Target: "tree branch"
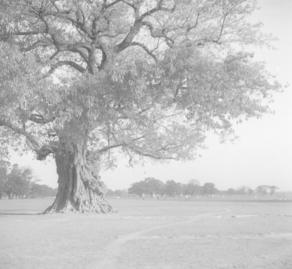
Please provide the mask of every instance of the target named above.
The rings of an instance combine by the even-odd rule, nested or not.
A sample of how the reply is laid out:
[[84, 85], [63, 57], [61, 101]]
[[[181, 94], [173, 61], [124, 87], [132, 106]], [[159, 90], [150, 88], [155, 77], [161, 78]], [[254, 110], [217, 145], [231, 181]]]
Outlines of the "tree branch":
[[15, 125], [9, 121], [5, 119], [0, 119], [0, 126], [3, 126], [8, 128], [17, 134], [24, 136], [29, 143], [33, 150], [37, 151], [40, 147], [40, 145], [36, 138], [27, 132], [22, 128], [20, 128]]
[[161, 11], [170, 12], [174, 12], [176, 8], [176, 6], [175, 2], [172, 8], [163, 7], [163, 4], [164, 0], [157, 0], [157, 4], [155, 8], [149, 10], [141, 15], [140, 18], [141, 21], [148, 16], [149, 16], [157, 12]]
[[157, 155], [154, 153], [148, 152], [143, 149], [137, 147], [129, 146], [128, 144], [128, 148], [136, 154], [138, 154], [138, 155], [154, 159], [159, 160], [174, 160], [175, 158], [170, 156], [166, 156], [165, 154], [165, 156], [157, 154]]
[[38, 35], [47, 33], [46, 31], [40, 30], [34, 30], [30, 31], [15, 31], [11, 33], [11, 35], [18, 36], [25, 36]]
[[[120, 147], [130, 147], [131, 143], [138, 141], [144, 138], [146, 136], [144, 135], [140, 136], [135, 138], [133, 138], [128, 142], [122, 142], [111, 145], [106, 146], [98, 150], [97, 152], [100, 154], [104, 153], [112, 149]], [[109, 133], [113, 135], [115, 139], [116, 140], [117, 140], [113, 133], [109, 131]]]
[[93, 39], [93, 35], [90, 32], [86, 27], [85, 20], [85, 16], [81, 8], [79, 8], [76, 12], [76, 19], [73, 18], [67, 15], [62, 14], [58, 13], [51, 15], [69, 22], [74, 26], [88, 37], [88, 38]]
[[115, 5], [122, 2], [126, 2], [125, 1], [121, 0], [116, 0], [112, 2], [107, 4], [107, 1], [105, 0], [103, 2], [103, 8], [106, 9], [107, 9], [114, 6]]
[[159, 32], [155, 32], [154, 27], [149, 21], [144, 21], [143, 20], [142, 25], [147, 27], [149, 29], [150, 35], [154, 38], [163, 38], [169, 47], [172, 47], [174, 43], [174, 40], [167, 36], [166, 33], [166, 29], [163, 29]]
[[[171, 8], [163, 7], [163, 4], [164, 0], [157, 0], [157, 4], [155, 8], [151, 9], [140, 15], [139, 12], [138, 7], [133, 5], [129, 5], [134, 9], [135, 15], [135, 20], [133, 24], [125, 38], [116, 46], [116, 51], [119, 52], [127, 48], [131, 44], [143, 25], [147, 26], [150, 30], [152, 37], [164, 37], [169, 43], [171, 39], [163, 33], [160, 35], [156, 35], [153, 30], [155, 30], [154, 29], [153, 25], [149, 22], [143, 21], [146, 17], [152, 15], [157, 12], [161, 11], [172, 12], [176, 9], [176, 5], [175, 5]], [[126, 0], [122, 2], [126, 3]]]
[[107, 146], [100, 149], [98, 151], [99, 154], [102, 154], [112, 149], [124, 146], [127, 144], [123, 143], [119, 143], [121, 144], [116, 144]]
[[85, 68], [78, 64], [72, 61], [68, 60], [63, 60], [65, 61], [60, 61], [50, 67], [52, 68], [49, 70], [48, 75], [52, 74], [56, 69], [62, 66], [68, 66], [82, 73], [83, 73], [87, 70]]
[[128, 46], [137, 46], [141, 48], [151, 57], [152, 57], [152, 58], [156, 63], [157, 61], [157, 57], [152, 53], [153, 52], [149, 50], [144, 44], [137, 42], [133, 42]]

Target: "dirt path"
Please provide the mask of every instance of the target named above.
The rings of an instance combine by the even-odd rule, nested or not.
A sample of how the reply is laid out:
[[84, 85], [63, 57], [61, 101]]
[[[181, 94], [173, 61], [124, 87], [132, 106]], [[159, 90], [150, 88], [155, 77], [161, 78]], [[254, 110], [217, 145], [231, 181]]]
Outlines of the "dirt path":
[[107, 245], [105, 249], [105, 253], [102, 260], [88, 266], [87, 269], [116, 269], [116, 262], [121, 253], [122, 248], [127, 242], [139, 239], [144, 237], [144, 235], [150, 232], [156, 231], [158, 230], [181, 225], [190, 224], [207, 217], [214, 217], [222, 214], [226, 214], [228, 212], [226, 211], [222, 212], [200, 214], [196, 216], [190, 217], [184, 221], [180, 221], [158, 225], [150, 228], [145, 229], [135, 232], [126, 234], [121, 236], [108, 245]]

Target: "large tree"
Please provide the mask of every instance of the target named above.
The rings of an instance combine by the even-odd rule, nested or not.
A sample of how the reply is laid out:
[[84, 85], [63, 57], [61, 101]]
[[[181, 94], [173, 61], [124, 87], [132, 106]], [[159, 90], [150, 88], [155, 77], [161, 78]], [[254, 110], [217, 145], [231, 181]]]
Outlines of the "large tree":
[[[77, 0], [1, 0], [1, 40], [18, 48], [19, 52], [2, 45], [1, 65], [2, 79], [1, 93], [5, 98], [0, 110], [0, 120], [1, 132], [5, 132], [5, 137], [26, 138], [27, 146], [35, 152], [41, 161], [51, 154], [55, 157], [59, 187], [54, 204], [46, 212], [83, 211], [110, 212], [111, 208], [103, 197], [104, 188], [99, 176], [99, 168], [112, 163], [116, 152], [127, 154], [132, 161], [134, 155], [159, 159], [180, 159], [193, 157], [198, 147], [201, 146], [208, 131], [213, 129], [220, 134], [230, 134], [233, 123], [249, 117], [260, 116], [267, 110], [266, 101], [272, 91], [278, 88], [261, 64], [254, 61], [248, 50], [253, 44], [264, 42], [265, 37], [259, 32], [259, 25], [251, 24], [247, 19], [255, 7], [253, 0]], [[5, 60], [6, 51], [11, 54]]]

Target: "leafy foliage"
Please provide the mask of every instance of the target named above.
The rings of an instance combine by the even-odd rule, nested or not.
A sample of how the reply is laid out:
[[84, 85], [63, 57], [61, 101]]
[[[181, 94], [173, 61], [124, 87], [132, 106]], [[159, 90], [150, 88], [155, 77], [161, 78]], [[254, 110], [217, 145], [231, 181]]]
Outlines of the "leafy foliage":
[[18, 197], [24, 197], [29, 194], [30, 187], [30, 183], [32, 179], [32, 171], [29, 169], [22, 169], [17, 165], [13, 165], [13, 166], [11, 170], [7, 175], [7, 181], [5, 182], [4, 189], [5, 192], [9, 198]]
[[[108, 160], [107, 164], [113, 164], [117, 150], [128, 155], [130, 161], [136, 156], [158, 159], [182, 159], [194, 157], [198, 148], [202, 146], [207, 132], [213, 130], [222, 136], [231, 133], [234, 122], [251, 117], [258, 117], [268, 110], [267, 101], [271, 94], [280, 87], [265, 70], [264, 65], [254, 62], [252, 55], [247, 50], [251, 44], [262, 44], [267, 39], [259, 30], [259, 24], [252, 24], [246, 19], [256, 6], [253, 0], [191, 0], [185, 1], [147, 0], [96, 0], [92, 1], [58, 0], [31, 1], [25, 0], [12, 1], [1, 0], [0, 6], [3, 13], [1, 27], [2, 46], [0, 99], [5, 101], [0, 111], [1, 140], [8, 135], [24, 136], [40, 160], [65, 147], [70, 151], [77, 145], [82, 147], [88, 160]], [[13, 50], [2, 42], [13, 44]]]

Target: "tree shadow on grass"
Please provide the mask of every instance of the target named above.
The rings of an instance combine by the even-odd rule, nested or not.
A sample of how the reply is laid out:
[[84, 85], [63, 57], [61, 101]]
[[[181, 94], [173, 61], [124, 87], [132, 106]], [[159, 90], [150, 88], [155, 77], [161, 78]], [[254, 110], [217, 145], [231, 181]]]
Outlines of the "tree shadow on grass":
[[43, 212], [19, 212], [11, 211], [13, 212], [7, 211], [0, 211], [0, 216], [32, 216], [43, 215]]

